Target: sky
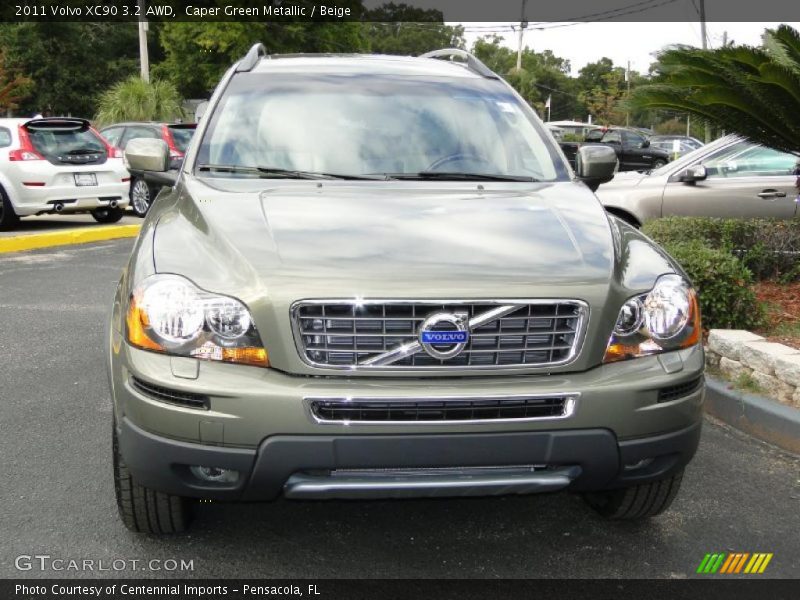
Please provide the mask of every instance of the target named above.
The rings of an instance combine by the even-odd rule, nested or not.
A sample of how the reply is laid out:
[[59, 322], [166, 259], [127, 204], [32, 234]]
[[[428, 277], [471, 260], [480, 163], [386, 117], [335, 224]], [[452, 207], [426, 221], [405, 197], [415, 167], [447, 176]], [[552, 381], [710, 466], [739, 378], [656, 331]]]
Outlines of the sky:
[[[646, 73], [651, 63], [655, 61], [653, 54], [669, 44], [701, 45], [700, 23], [690, 22], [601, 22], [579, 23], [563, 27], [552, 27], [547, 30], [525, 29], [522, 44], [538, 52], [549, 49], [557, 56], [570, 60], [573, 76], [586, 64], [605, 56], [611, 58], [616, 65], [625, 66], [629, 59], [633, 70]], [[706, 25], [710, 47], [719, 47], [722, 43], [724, 32], [728, 32], [728, 39], [738, 44], [759, 45], [764, 29], [777, 27], [780, 23], [735, 23], [711, 22]], [[517, 49], [517, 32], [507, 31], [512, 23], [471, 23], [450, 23], [465, 26], [466, 47], [470, 48], [475, 40], [493, 30], [501, 30], [499, 34], [504, 37], [504, 45]], [[800, 23], [788, 23], [796, 28], [800, 29]]]

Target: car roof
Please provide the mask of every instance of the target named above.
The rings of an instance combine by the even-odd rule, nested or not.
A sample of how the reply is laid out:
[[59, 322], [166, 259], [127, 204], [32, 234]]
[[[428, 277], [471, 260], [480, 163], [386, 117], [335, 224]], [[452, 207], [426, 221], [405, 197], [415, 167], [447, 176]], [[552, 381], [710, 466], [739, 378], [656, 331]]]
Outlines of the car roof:
[[255, 73], [322, 73], [345, 74], [373, 74], [465, 78], [482, 79], [480, 75], [466, 68], [465, 63], [434, 58], [360, 54], [286, 54], [284, 55], [269, 55], [260, 60], [250, 72]]
[[9, 126], [21, 125], [32, 122], [37, 122], [41, 121], [46, 122], [50, 122], [62, 120], [71, 121], [69, 122], [80, 121], [90, 123], [89, 120], [78, 117], [56, 116], [58, 117], [22, 117], [0, 118], [0, 126], [10, 127]]

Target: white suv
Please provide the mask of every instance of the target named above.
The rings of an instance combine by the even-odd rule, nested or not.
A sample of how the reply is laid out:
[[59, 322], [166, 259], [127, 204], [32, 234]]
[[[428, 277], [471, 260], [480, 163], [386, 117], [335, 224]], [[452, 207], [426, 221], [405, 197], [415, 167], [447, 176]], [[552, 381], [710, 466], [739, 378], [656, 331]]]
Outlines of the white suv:
[[121, 151], [111, 146], [83, 119], [65, 118], [21, 119], [0, 119], [0, 230], [13, 229], [20, 217], [33, 215], [90, 212], [97, 222], [110, 223], [119, 221], [128, 202], [130, 175], [124, 166]]

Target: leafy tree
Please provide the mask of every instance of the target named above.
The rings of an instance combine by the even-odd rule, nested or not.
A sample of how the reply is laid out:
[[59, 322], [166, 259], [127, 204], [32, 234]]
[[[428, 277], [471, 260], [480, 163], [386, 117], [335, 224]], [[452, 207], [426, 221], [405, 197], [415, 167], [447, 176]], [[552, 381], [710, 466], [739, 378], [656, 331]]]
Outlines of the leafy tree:
[[789, 25], [782, 25], [776, 29], [766, 31], [764, 47], [730, 46], [713, 50], [702, 50], [686, 47], [673, 48], [659, 54], [659, 82], [641, 87], [634, 92], [631, 102], [640, 107], [670, 109], [689, 113], [726, 131], [738, 133], [755, 142], [800, 155], [800, 34]]
[[551, 116], [552, 120], [571, 119], [583, 113], [584, 109], [579, 102], [576, 81], [569, 77], [570, 65], [568, 60], [557, 57], [549, 50], [537, 53], [527, 47], [523, 50], [520, 70], [516, 69], [517, 52], [502, 45], [503, 38], [495, 35], [481, 37], [473, 44], [472, 52], [491, 69], [505, 78], [525, 100], [539, 112], [541, 116], [546, 117], [545, 105], [547, 98], [551, 97]]
[[17, 108], [18, 102], [30, 93], [30, 79], [18, 73], [11, 73], [5, 66], [5, 58], [4, 53], [0, 49], [0, 117], [5, 112]]
[[146, 83], [140, 76], [136, 75], [115, 84], [100, 97], [98, 112], [95, 119], [99, 127], [120, 121], [171, 121], [182, 116], [182, 100], [175, 86], [170, 82], [162, 80], [154, 80]]
[[625, 94], [624, 72], [620, 69], [616, 69], [601, 76], [601, 83], [588, 91], [580, 92], [579, 99], [586, 104], [588, 110], [595, 118], [596, 122], [606, 125], [625, 123], [625, 113], [619, 105]]
[[600, 87], [601, 89], [605, 82], [605, 78], [612, 73], [615, 69], [612, 59], [607, 57], [603, 57], [597, 61], [587, 64], [579, 70], [577, 79], [580, 90], [587, 91]]
[[389, 3], [366, 12], [369, 22], [362, 23], [370, 52], [384, 54], [409, 55], [418, 55], [435, 49], [452, 47], [463, 48], [465, 44], [463, 36], [463, 27], [444, 25], [442, 12], [435, 10], [426, 10], [402, 4]]
[[71, 114], [81, 116], [93, 114], [99, 92], [120, 79], [138, 71], [137, 23], [84, 22], [23, 22], [0, 24], [0, 47], [4, 51], [7, 67], [31, 80], [29, 94], [18, 103], [20, 113], [46, 112], [57, 115]]
[[316, 52], [357, 52], [367, 50], [367, 42], [361, 22], [314, 22], [274, 23], [248, 22], [180, 22], [163, 24], [160, 31], [159, 40], [164, 50], [165, 59], [154, 68], [154, 74], [172, 80], [177, 86], [180, 93], [186, 97], [202, 98], [207, 96], [230, 65], [244, 55], [254, 43], [262, 42], [269, 53]]

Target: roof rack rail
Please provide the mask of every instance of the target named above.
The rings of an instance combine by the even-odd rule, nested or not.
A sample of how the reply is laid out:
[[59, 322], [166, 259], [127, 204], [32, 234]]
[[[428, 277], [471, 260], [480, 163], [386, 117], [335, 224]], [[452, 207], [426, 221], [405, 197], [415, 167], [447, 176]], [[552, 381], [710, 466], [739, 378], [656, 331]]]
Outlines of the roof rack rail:
[[240, 60], [236, 68], [236, 72], [246, 72], [250, 71], [254, 68], [261, 58], [267, 56], [266, 47], [261, 43], [257, 43], [252, 46], [243, 59]]
[[487, 78], [499, 79], [499, 76], [490, 69], [474, 55], [462, 49], [454, 48], [448, 48], [433, 51], [420, 55], [420, 58], [449, 59], [456, 57], [463, 59], [467, 68], [475, 73]]

